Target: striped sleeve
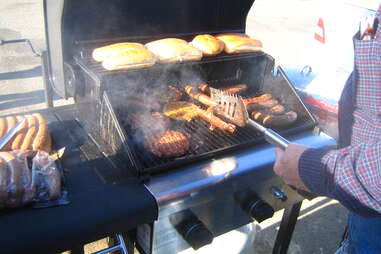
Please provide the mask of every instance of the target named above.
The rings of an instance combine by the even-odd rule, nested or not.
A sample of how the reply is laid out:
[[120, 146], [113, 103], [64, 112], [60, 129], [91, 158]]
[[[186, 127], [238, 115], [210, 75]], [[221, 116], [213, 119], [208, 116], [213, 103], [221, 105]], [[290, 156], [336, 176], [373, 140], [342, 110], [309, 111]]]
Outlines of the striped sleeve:
[[304, 183], [312, 192], [339, 200], [342, 204], [350, 210], [366, 217], [381, 216], [381, 142], [363, 144], [356, 146], [350, 146], [339, 150], [319, 149], [307, 149], [302, 155], [299, 161], [299, 173]]

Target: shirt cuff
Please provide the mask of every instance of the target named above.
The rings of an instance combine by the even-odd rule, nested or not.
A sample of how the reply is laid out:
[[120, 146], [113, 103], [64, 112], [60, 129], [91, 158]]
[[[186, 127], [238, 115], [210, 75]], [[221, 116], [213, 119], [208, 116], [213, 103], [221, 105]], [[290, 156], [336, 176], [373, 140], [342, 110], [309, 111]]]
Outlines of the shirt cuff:
[[323, 156], [331, 149], [319, 149], [309, 148], [303, 152], [299, 160], [299, 175], [306, 186], [310, 191], [316, 194], [321, 195], [327, 195], [328, 191], [328, 177], [329, 173], [326, 172], [326, 168], [323, 162]]

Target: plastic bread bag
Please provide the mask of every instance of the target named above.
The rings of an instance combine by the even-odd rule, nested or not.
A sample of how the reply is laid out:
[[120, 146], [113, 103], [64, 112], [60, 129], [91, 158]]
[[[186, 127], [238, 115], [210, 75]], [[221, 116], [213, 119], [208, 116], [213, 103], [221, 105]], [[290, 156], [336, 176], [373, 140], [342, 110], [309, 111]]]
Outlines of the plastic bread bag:
[[0, 152], [0, 208], [15, 208], [33, 204], [33, 207], [47, 207], [68, 204], [67, 192], [64, 188], [62, 171], [57, 166], [56, 159], [44, 151], [22, 151], [16, 150], [8, 152]]
[[186, 41], [181, 39], [173, 38], [166, 38], [150, 42], [145, 45], [149, 50], [157, 56], [158, 62], [162, 63], [177, 62], [190, 61], [194, 61], [201, 60], [203, 55], [201, 51], [190, 44]]

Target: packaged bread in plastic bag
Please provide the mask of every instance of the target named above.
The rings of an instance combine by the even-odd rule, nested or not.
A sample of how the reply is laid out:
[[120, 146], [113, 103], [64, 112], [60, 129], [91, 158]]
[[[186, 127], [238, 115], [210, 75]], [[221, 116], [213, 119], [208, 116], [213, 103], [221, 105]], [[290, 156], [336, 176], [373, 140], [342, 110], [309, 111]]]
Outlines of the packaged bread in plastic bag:
[[26, 151], [16, 150], [7, 152], [0, 152], [0, 208], [11, 208], [20, 207], [32, 204], [43, 204], [44, 207], [64, 204], [69, 202], [63, 196], [63, 180], [62, 171], [58, 169], [56, 162], [54, 157], [43, 151]]

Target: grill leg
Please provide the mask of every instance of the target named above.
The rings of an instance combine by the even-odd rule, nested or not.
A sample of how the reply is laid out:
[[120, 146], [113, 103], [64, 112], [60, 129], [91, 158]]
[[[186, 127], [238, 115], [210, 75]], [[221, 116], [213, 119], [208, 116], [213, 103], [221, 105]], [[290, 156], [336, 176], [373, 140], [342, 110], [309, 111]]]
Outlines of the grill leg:
[[52, 89], [49, 78], [49, 68], [47, 51], [43, 51], [41, 52], [42, 66], [43, 82], [45, 93], [45, 99], [46, 105], [48, 108], [53, 107], [53, 96]]
[[303, 202], [300, 202], [295, 204], [291, 207], [286, 208], [284, 211], [282, 219], [280, 226], [274, 246], [272, 254], [286, 254], [291, 240], [292, 236], [299, 214], [302, 203]]

